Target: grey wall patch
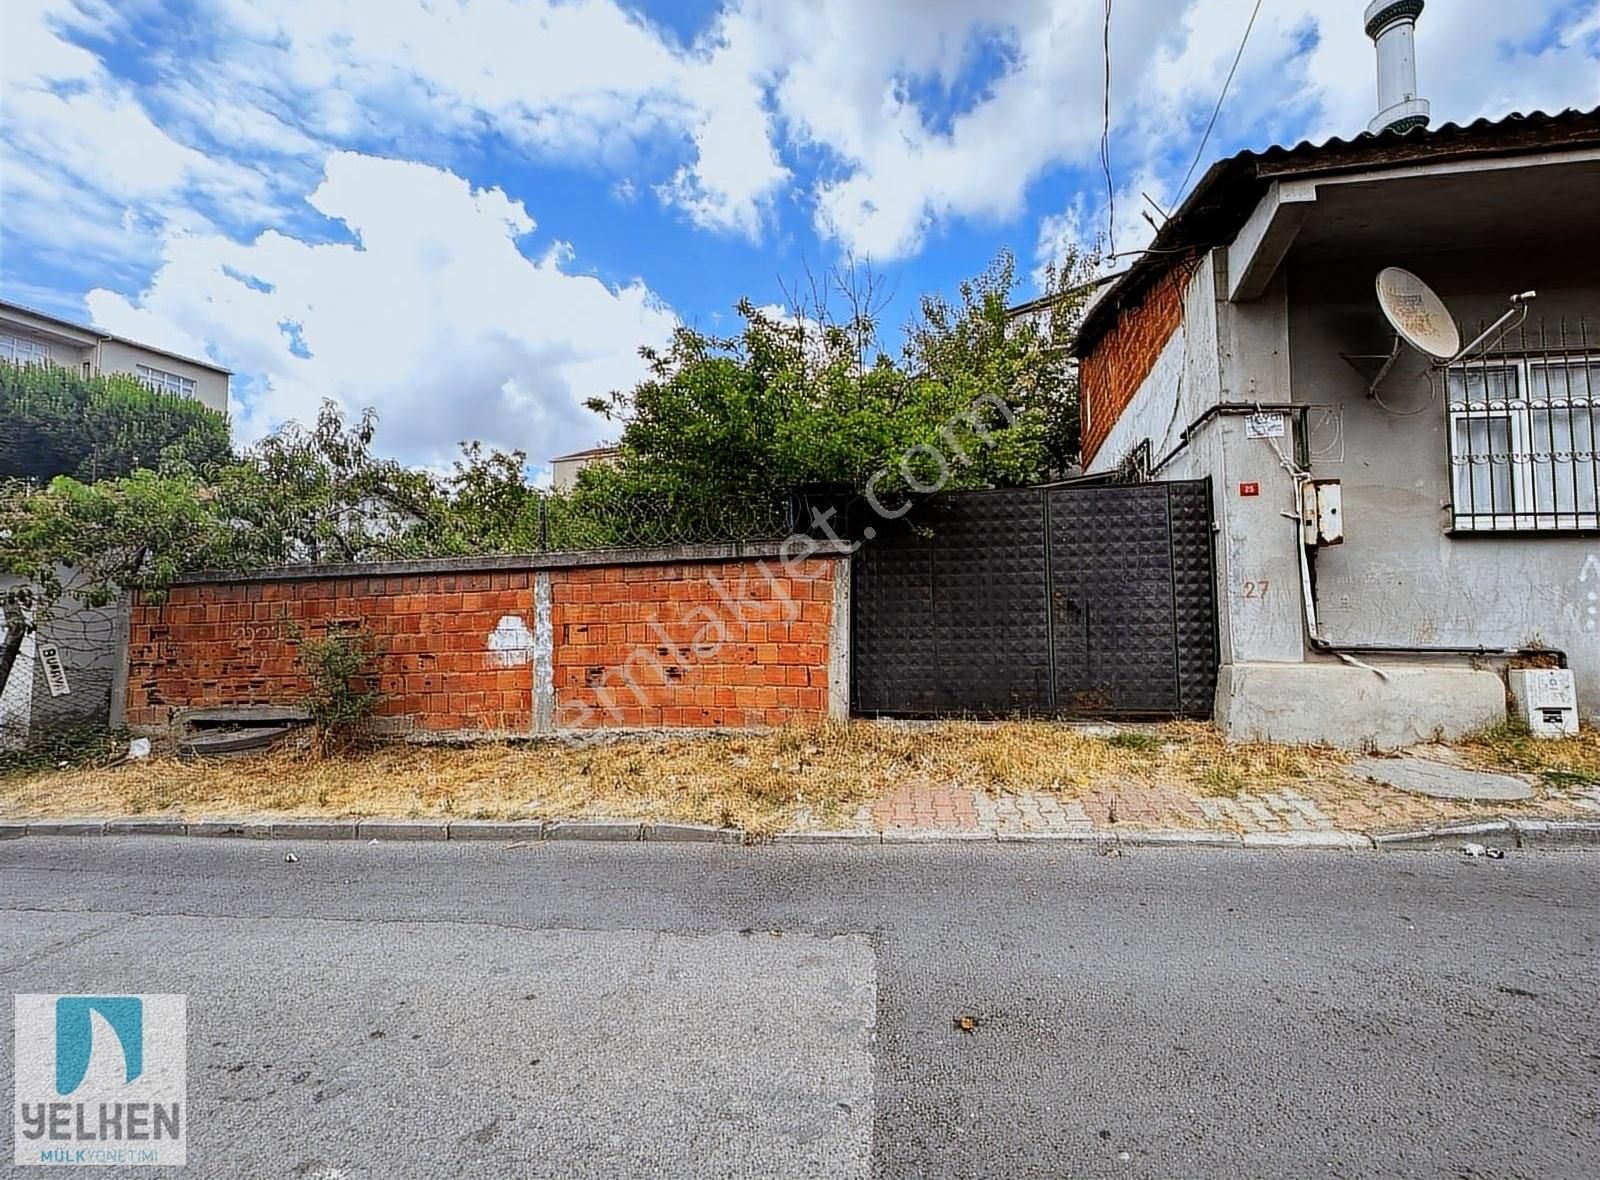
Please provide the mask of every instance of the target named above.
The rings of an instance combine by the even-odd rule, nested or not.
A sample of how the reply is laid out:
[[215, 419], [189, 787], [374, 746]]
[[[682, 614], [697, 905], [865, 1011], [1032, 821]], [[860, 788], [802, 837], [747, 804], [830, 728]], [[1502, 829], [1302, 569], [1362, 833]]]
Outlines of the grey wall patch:
[[491, 662], [500, 667], [506, 668], [526, 665], [533, 657], [534, 637], [521, 617], [508, 615], [502, 617], [488, 637], [487, 646]]
[[548, 571], [541, 571], [535, 574], [534, 587], [535, 620], [533, 657], [534, 663], [533, 685], [534, 697], [533, 719], [535, 732], [548, 733], [554, 731], [555, 697], [553, 666], [553, 648], [554, 644], [551, 578]]

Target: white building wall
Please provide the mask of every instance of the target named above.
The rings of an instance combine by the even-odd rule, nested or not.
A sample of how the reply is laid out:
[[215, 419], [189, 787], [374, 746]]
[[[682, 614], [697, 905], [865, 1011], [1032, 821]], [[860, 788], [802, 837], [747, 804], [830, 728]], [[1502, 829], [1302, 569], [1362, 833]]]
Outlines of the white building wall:
[[118, 373], [137, 377], [138, 366], [143, 365], [190, 379], [195, 382], [195, 398], [206, 406], [223, 413], [228, 412], [229, 379], [227, 375], [206, 367], [120, 341], [106, 340], [99, 347], [99, 366], [102, 373]]
[[[1231, 305], [1219, 299], [1221, 252], [1213, 251], [1202, 260], [1184, 292], [1184, 319], [1089, 466], [1091, 472], [1111, 471], [1144, 439], [1149, 439], [1155, 464], [1167, 458], [1156, 479], [1211, 479], [1216, 522], [1219, 635], [1223, 662], [1300, 662], [1304, 657], [1300, 577], [1293, 522], [1282, 517], [1293, 505], [1293, 479], [1280, 463], [1272, 443], [1247, 439], [1244, 417], [1217, 411], [1222, 404], [1290, 402], [1288, 348], [1279, 333], [1286, 320], [1285, 291], [1280, 283], [1252, 305]], [[1276, 445], [1293, 456], [1292, 426]], [[1259, 495], [1242, 496], [1240, 484], [1256, 483]]]

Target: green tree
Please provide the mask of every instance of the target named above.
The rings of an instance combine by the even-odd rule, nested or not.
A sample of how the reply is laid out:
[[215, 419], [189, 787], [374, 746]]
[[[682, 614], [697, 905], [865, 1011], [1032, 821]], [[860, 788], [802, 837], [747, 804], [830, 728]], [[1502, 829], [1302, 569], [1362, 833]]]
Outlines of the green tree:
[[1013, 429], [998, 438], [977, 463], [983, 476], [995, 484], [1026, 483], [1061, 474], [1077, 463], [1080, 452], [1080, 410], [1076, 363], [1071, 348], [1093, 285], [1090, 281], [1099, 260], [1072, 249], [1045, 271], [1042, 294], [1024, 315], [1014, 313], [1017, 280], [1014, 257], [1003, 251], [982, 274], [961, 284], [955, 302], [937, 294], [922, 297], [917, 318], [907, 331], [906, 365], [923, 379], [946, 386], [951, 401], [969, 405], [985, 393], [1002, 395], [1017, 417]]
[[461, 458], [455, 462], [453, 474], [445, 479], [444, 498], [439, 508], [443, 523], [439, 530], [443, 550], [454, 553], [533, 552], [542, 547], [542, 516], [545, 498], [526, 479], [527, 454], [520, 451], [505, 452], [486, 448], [478, 441], [461, 443]]
[[[591, 408], [623, 426], [618, 464], [584, 471], [574, 501], [580, 506], [628, 505], [628, 516], [643, 517], [651, 507], [690, 530], [720, 530], [742, 516], [761, 519], [793, 489], [821, 484], [855, 491], [936, 486], [949, 489], [1026, 484], [1060, 473], [1076, 461], [1078, 448], [1077, 380], [1069, 344], [1086, 296], [1080, 282], [1092, 263], [1074, 255], [1049, 272], [1046, 297], [1027, 317], [1009, 314], [1017, 284], [1014, 260], [1004, 253], [951, 301], [935, 295], [923, 299], [898, 361], [882, 347], [870, 282], [859, 286], [851, 273], [788, 317], [743, 302], [736, 307], [744, 326], [737, 335], [721, 338], [681, 327], [664, 351], [644, 351], [650, 375], [633, 389], [590, 402]], [[838, 318], [828, 313], [829, 294], [843, 299], [848, 311]]]
[[59, 475], [69, 475], [85, 482], [128, 475], [135, 470], [185, 465], [199, 471], [210, 471], [231, 458], [227, 418], [194, 399], [152, 391], [124, 374], [88, 378], [57, 366], [0, 364], [0, 479], [22, 479], [42, 484]]
[[238, 569], [320, 562], [356, 562], [444, 553], [439, 485], [431, 475], [374, 455], [372, 445], [378, 419], [370, 408], [350, 425], [334, 402], [325, 402], [311, 428], [292, 421], [262, 439], [232, 463], [219, 469], [209, 494], [227, 528], [208, 556], [223, 568]]

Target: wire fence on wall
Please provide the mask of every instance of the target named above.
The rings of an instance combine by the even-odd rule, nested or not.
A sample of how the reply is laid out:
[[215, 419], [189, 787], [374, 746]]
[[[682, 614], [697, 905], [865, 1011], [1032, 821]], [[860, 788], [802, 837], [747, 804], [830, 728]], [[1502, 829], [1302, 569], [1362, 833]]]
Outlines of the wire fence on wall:
[[[0, 694], [0, 770], [15, 763], [34, 766], [55, 760], [74, 761], [105, 746], [110, 739], [111, 701], [121, 652], [120, 633], [124, 608], [93, 609], [71, 606], [42, 621], [37, 629], [24, 627], [22, 641]], [[0, 619], [0, 651], [21, 620]]]
[[605, 548], [729, 542], [775, 538], [794, 530], [797, 511], [795, 498], [760, 497], [743, 499], [650, 497], [623, 491], [609, 492], [588, 490], [577, 496], [544, 493], [538, 499], [529, 536], [533, 550], [541, 552]]

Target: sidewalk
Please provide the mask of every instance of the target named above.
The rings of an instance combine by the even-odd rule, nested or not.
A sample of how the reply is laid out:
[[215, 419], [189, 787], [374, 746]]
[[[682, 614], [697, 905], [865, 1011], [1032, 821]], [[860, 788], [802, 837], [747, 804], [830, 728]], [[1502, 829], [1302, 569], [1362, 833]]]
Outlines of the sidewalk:
[[858, 812], [846, 830], [890, 839], [941, 835], [1003, 838], [1042, 835], [1110, 836], [1155, 830], [1238, 835], [1328, 832], [1374, 833], [1417, 830], [1500, 819], [1533, 818], [1600, 820], [1600, 785], [1552, 789], [1522, 803], [1461, 803], [1407, 795], [1373, 784], [1345, 782], [1213, 798], [1192, 795], [1170, 788], [1126, 784], [1098, 789], [1078, 800], [1063, 802], [1054, 793], [1034, 792], [994, 795], [986, 792], [928, 784], [904, 784]]
[[231, 834], [380, 839], [575, 837], [614, 839], [665, 838], [890, 840], [981, 839], [1125, 839], [1159, 831], [1175, 842], [1321, 843], [1491, 821], [1600, 820], [1600, 733], [1546, 744], [1500, 730], [1452, 746], [1426, 745], [1412, 752], [1430, 764], [1497, 772], [1523, 798], [1475, 802], [1412, 794], [1367, 777], [1375, 764], [1328, 748], [1226, 744], [1209, 726], [1088, 727], [1040, 722], [884, 724], [863, 721], [814, 729], [695, 737], [637, 737], [581, 747], [544, 742], [456, 747], [383, 746], [350, 758], [316, 759], [290, 749], [230, 759], [183, 761], [172, 758], [0, 778], [0, 833]]

